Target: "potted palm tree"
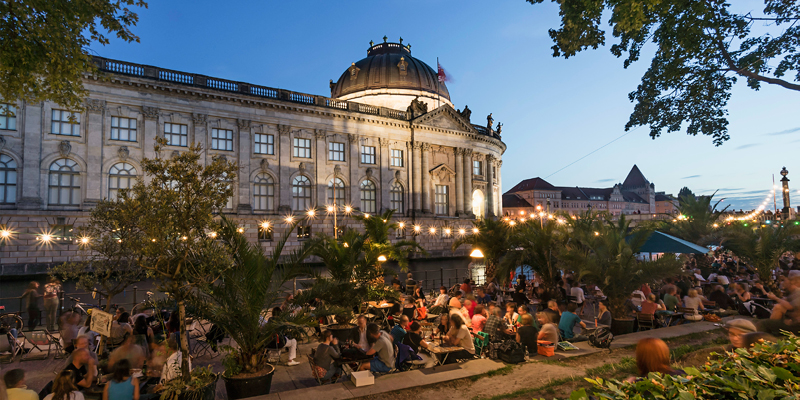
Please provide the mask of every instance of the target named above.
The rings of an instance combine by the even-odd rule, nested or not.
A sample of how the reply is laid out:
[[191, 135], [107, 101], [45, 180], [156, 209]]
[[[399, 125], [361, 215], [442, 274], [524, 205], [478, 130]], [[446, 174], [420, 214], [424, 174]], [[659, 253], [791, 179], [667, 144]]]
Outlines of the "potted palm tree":
[[274, 369], [267, 361], [267, 346], [276, 335], [286, 335], [298, 338], [305, 335], [305, 328], [311, 326], [313, 321], [304, 310], [296, 313], [285, 312], [266, 320], [262, 317], [266, 310], [283, 300], [284, 289], [280, 288], [295, 277], [305, 273], [303, 261], [312, 253], [315, 244], [309, 243], [281, 259], [285, 243], [299, 221], [289, 228], [270, 255], [266, 255], [262, 247], [248, 241], [233, 222], [223, 217], [217, 238], [229, 249], [233, 259], [233, 267], [225, 270], [218, 281], [202, 288], [196, 300], [197, 310], [211, 322], [222, 328], [237, 345], [225, 347], [228, 352], [223, 361], [225, 369], [222, 375], [229, 398], [235, 399], [268, 394], [270, 390]]
[[501, 220], [487, 219], [481, 219], [473, 223], [477, 232], [470, 235], [464, 235], [454, 241], [452, 247], [452, 251], [456, 251], [461, 246], [467, 244], [479, 249], [484, 255], [484, 260], [486, 264], [486, 275], [487, 279], [494, 279], [496, 275], [496, 271], [503, 256], [509, 248], [510, 230], [508, 224]]

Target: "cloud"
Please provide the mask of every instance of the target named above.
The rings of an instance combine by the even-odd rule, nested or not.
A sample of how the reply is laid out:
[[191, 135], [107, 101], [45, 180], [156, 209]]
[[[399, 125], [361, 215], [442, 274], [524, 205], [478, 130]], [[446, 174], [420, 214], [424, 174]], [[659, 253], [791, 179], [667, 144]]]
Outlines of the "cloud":
[[752, 144], [747, 144], [741, 145], [735, 148], [735, 150], [740, 150], [759, 146], [762, 144], [750, 143]]
[[702, 176], [700, 175], [690, 175], [692, 176], [687, 176], [680, 179], [689, 179], [698, 178]]
[[794, 128], [793, 128], [777, 132], [767, 133], [765, 135], [775, 136], [780, 135], [784, 135], [794, 133], [800, 131], [800, 127], [796, 127]]
[[601, 179], [594, 182], [611, 182], [616, 180], [612, 178], [608, 178], [610, 179]]

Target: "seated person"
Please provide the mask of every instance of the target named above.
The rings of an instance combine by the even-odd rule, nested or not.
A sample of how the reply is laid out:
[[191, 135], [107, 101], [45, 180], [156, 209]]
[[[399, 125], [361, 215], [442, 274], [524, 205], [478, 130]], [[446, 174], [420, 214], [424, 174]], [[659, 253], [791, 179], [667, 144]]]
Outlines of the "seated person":
[[403, 339], [407, 332], [407, 328], [409, 325], [409, 319], [405, 314], [400, 317], [399, 323], [391, 329], [391, 334], [393, 338], [393, 343], [402, 343]]
[[[672, 368], [670, 364], [670, 356], [669, 349], [663, 340], [655, 338], [644, 338], [638, 342], [636, 350], [636, 362], [639, 373], [639, 379], [646, 378], [649, 373], [653, 372], [671, 375], [685, 375], [684, 371]], [[627, 380], [631, 382], [638, 380], [635, 376]]]
[[577, 304], [573, 303], [569, 303], [567, 306], [567, 310], [562, 314], [559, 325], [559, 329], [562, 337], [567, 341], [572, 342], [578, 342], [587, 340], [587, 337], [581, 334], [576, 336], [573, 329], [576, 325], [580, 325], [582, 329], [586, 329], [586, 325], [575, 312], [577, 309]]
[[129, 322], [129, 315], [126, 311], [121, 313], [118, 313], [119, 315], [117, 319], [113, 320], [111, 326], [110, 331], [109, 344], [116, 345], [122, 343], [126, 335], [130, 335], [133, 333], [133, 329]]
[[[598, 324], [603, 325], [610, 327], [612, 322], [612, 317], [611, 313], [608, 309], [607, 304], [607, 300], [599, 300], [598, 303], [599, 316], [597, 319]], [[651, 294], [652, 297], [655, 298], [655, 295]]]
[[407, 289], [411, 287], [415, 287], [416, 289], [417, 282], [413, 279], [413, 275], [412, 273], [408, 273], [407, 275], [406, 286]]
[[[182, 374], [181, 368], [182, 360], [182, 353], [177, 342], [174, 337], [171, 337], [168, 342], [168, 347], [167, 352], [169, 355], [162, 369], [160, 382], [162, 383], [170, 381], [181, 376]], [[192, 368], [191, 363], [191, 357], [188, 358], [189, 370], [191, 371]], [[159, 390], [158, 386], [155, 390]]]
[[460, 289], [464, 294], [471, 294], [472, 292], [472, 288], [470, 284], [470, 280], [469, 278], [465, 278], [464, 282], [461, 284]]
[[526, 305], [522, 303], [517, 309], [518, 316], [516, 320], [516, 324], [514, 324], [518, 327], [522, 325], [522, 317], [525, 315], [529, 315], [528, 309]]
[[[740, 303], [745, 303], [751, 300], [752, 296], [749, 291], [746, 283], [738, 283], [734, 285], [734, 295]], [[721, 288], [723, 286], [717, 286]], [[724, 288], [723, 291], [724, 294]]]
[[124, 399], [131, 399], [138, 400], [140, 397], [140, 389], [139, 380], [131, 375], [131, 366], [126, 359], [122, 359], [116, 363], [113, 372], [112, 378], [108, 381], [103, 390], [103, 399], [109, 400]]
[[333, 361], [341, 357], [341, 353], [338, 344], [338, 339], [332, 337], [332, 331], [328, 330], [322, 332], [322, 341], [317, 348], [314, 357], [314, 361], [316, 365], [326, 371], [326, 373], [321, 379], [323, 382], [331, 379], [335, 375], [340, 375], [343, 369]]
[[443, 309], [447, 307], [449, 303], [449, 297], [447, 293], [447, 289], [445, 286], [441, 286], [440, 289], [440, 293], [436, 299], [432, 307], [431, 308], [431, 313], [435, 307], [440, 307]]
[[677, 293], [677, 287], [673, 285], [668, 285], [663, 301], [667, 311], [675, 312], [679, 306], [681, 306], [680, 301], [676, 295]]
[[522, 324], [517, 331], [516, 336], [516, 342], [525, 346], [529, 355], [534, 355], [538, 353], [537, 349], [538, 331], [537, 329], [533, 327], [533, 317], [529, 314], [525, 314], [521, 317]]
[[506, 313], [504, 316], [504, 322], [510, 327], [515, 327], [519, 316], [516, 311], [516, 303], [511, 302], [506, 304]]
[[10, 400], [39, 400], [38, 394], [34, 391], [27, 388], [25, 380], [25, 371], [21, 369], [11, 369], [6, 372], [3, 377], [7, 394], [7, 398]]
[[486, 286], [486, 288], [485, 292], [489, 295], [493, 297], [495, 296], [497, 290], [497, 286], [493, 280], [490, 280]]
[[370, 344], [367, 337], [367, 318], [362, 314], [357, 317], [357, 325], [356, 336], [353, 341], [354, 341], [359, 349], [365, 352], [370, 349]]
[[413, 320], [416, 313], [416, 308], [414, 300], [411, 296], [407, 296], [403, 302], [403, 306], [401, 311], [402, 315], [407, 316], [409, 320]]
[[416, 320], [425, 320], [427, 317], [427, 308], [426, 308], [424, 299], [425, 298], [416, 300], [414, 318]]
[[502, 317], [503, 313], [501, 309], [497, 307], [490, 308], [489, 316], [486, 320], [483, 331], [487, 333], [490, 341], [498, 341], [513, 336], [513, 333], [504, 322]]
[[439, 323], [434, 331], [434, 335], [444, 335], [449, 331], [451, 327], [450, 320], [450, 314], [442, 314], [439, 319]]
[[77, 338], [79, 330], [79, 324], [81, 319], [81, 315], [75, 312], [69, 311], [60, 317], [61, 327], [60, 331], [61, 342], [65, 352], [70, 353], [75, 349], [73, 340]]
[[568, 283], [571, 287], [570, 292], [570, 296], [575, 298], [575, 302], [580, 310], [580, 314], [583, 315], [583, 308], [585, 300], [585, 294], [582, 288], [576, 284], [573, 283], [572, 279], [568, 279]]
[[460, 359], [467, 359], [474, 358], [475, 352], [473, 339], [464, 321], [460, 315], [453, 315], [451, 318], [452, 326], [445, 339], [445, 343], [452, 346], [458, 346], [463, 348], [463, 350], [451, 353], [447, 358], [447, 363], [456, 362]]
[[381, 330], [378, 324], [370, 323], [367, 328], [368, 338], [371, 344], [371, 348], [365, 353], [368, 355], [373, 355], [377, 356], [368, 363], [362, 364], [360, 370], [369, 370], [375, 373], [387, 373], [395, 368], [395, 361], [394, 346], [392, 342], [392, 336]]
[[[94, 369], [99, 363], [97, 354], [89, 349], [89, 340], [87, 336], [80, 335], [75, 341], [75, 349], [86, 349], [89, 355], [93, 360]], [[66, 368], [69, 364], [73, 362], [73, 357], [71, 353], [67, 358], [64, 368]], [[94, 371], [94, 375], [97, 376], [97, 371]]]
[[683, 318], [694, 321], [699, 321], [703, 319], [703, 316], [699, 314], [699, 311], [704, 310], [704, 305], [703, 307], [702, 301], [695, 289], [689, 289], [687, 295], [684, 299], [684, 303], [686, 308], [693, 309], [696, 313], [692, 314], [687, 313]]
[[[91, 387], [96, 375], [95, 376], [96, 367], [93, 360], [86, 349], [74, 350], [72, 354], [73, 361], [63, 371], [70, 371], [72, 375], [73, 381], [72, 383], [80, 390], [81, 390]], [[55, 384], [54, 382], [53, 390], [55, 391]]]
[[60, 372], [53, 382], [52, 387], [52, 392], [44, 397], [44, 400], [84, 400], [83, 394], [79, 391], [80, 387], [76, 387], [73, 380], [75, 380], [73, 371], [65, 370]]
[[487, 319], [487, 313], [483, 305], [479, 304], [474, 308], [474, 313], [472, 319], [472, 328], [473, 332], [482, 332], [485, 326]]
[[772, 293], [768, 293], [767, 297], [776, 302], [769, 319], [765, 320], [759, 321], [762, 326], [762, 330], [773, 335], [781, 335], [780, 330], [785, 330], [797, 334], [800, 330], [800, 273], [796, 273], [794, 270], [789, 272], [789, 278], [782, 281], [783, 289], [788, 293], [785, 298], [781, 298]]
[[416, 354], [420, 356], [425, 363], [425, 368], [432, 367], [436, 361], [427, 355], [420, 352], [420, 348], [429, 349], [429, 344], [423, 339], [422, 326], [416, 321], [410, 324], [408, 331], [404, 338], [402, 343], [410, 347]]
[[537, 317], [538, 321], [541, 327], [538, 333], [537, 338], [538, 340], [547, 341], [555, 344], [559, 342], [559, 336], [558, 329], [557, 325], [553, 322], [551, 318], [551, 314], [544, 312], [538, 312]]
[[448, 304], [450, 309], [456, 309], [460, 310], [462, 307], [461, 299], [463, 294], [460, 290], [454, 294], [454, 296], [450, 299]]
[[480, 287], [476, 288], [476, 293], [475, 297], [478, 304], [482, 304], [485, 305], [492, 301], [491, 296], [487, 294], [486, 294], [484, 289]]
[[123, 359], [127, 359], [131, 367], [140, 369], [143, 366], [145, 358], [145, 354], [141, 346], [135, 343], [133, 335], [128, 335], [121, 345], [110, 353], [108, 361], [108, 370], [113, 371], [116, 363]]
[[641, 309], [640, 313], [645, 314], [650, 314], [655, 315], [656, 312], [662, 309], [661, 303], [657, 302], [657, 298], [655, 294], [651, 293], [648, 297], [647, 301], [641, 304]]
[[[724, 288], [720, 285], [715, 285], [708, 297], [708, 301], [713, 301], [719, 309], [727, 310], [736, 309], [735, 303], [727, 293], [725, 293]], [[749, 293], [746, 294], [749, 296]], [[739, 287], [739, 285], [736, 286]]]
[[[295, 361], [297, 349], [297, 340], [292, 338], [291, 339], [285, 335], [279, 334], [276, 339], [266, 345], [271, 349], [278, 349], [287, 348], [289, 353], [288, 358], [287, 366], [295, 366], [300, 364], [299, 362]], [[279, 306], [273, 309], [271, 318], [279, 318], [282, 312]]]
[[547, 308], [542, 311], [546, 313], [550, 316], [550, 320], [557, 325], [560, 321], [561, 313], [556, 300], [550, 300], [547, 304]]

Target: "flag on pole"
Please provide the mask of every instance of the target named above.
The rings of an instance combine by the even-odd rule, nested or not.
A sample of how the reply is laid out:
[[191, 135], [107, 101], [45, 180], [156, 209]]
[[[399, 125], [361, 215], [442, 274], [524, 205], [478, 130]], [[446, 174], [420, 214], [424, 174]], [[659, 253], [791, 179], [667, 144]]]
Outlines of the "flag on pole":
[[438, 75], [438, 81], [444, 83], [444, 82], [448, 82], [450, 81], [450, 77], [448, 76], [446, 72], [441, 65], [437, 59]]

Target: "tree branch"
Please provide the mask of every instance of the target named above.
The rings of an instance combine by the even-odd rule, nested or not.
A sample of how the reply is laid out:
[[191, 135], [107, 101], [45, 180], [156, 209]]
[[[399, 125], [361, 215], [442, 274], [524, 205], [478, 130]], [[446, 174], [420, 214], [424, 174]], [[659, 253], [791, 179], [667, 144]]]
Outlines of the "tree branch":
[[745, 68], [738, 68], [730, 54], [725, 47], [724, 43], [718, 37], [715, 42], [722, 56], [724, 62], [728, 65], [728, 69], [742, 76], [759, 81], [778, 85], [791, 90], [800, 91], [800, 84], [795, 84], [781, 79], [766, 77], [750, 71]]

